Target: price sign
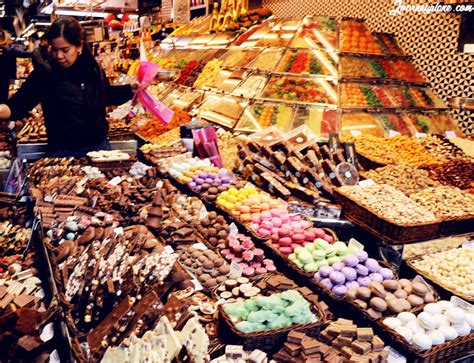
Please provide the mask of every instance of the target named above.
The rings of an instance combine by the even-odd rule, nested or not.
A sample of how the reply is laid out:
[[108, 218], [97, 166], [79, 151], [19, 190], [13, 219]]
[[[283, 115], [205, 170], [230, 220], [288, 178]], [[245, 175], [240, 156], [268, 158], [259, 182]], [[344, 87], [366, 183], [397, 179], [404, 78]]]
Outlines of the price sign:
[[200, 250], [204, 250], [202, 251], [209, 249], [202, 243], [197, 243], [193, 244], [193, 247]]
[[456, 135], [455, 131], [446, 131], [445, 133], [446, 137], [451, 138], [457, 137], [456, 136]]
[[350, 130], [350, 133], [353, 134], [351, 135], [356, 137], [362, 135], [362, 132], [359, 130]]
[[242, 275], [243, 270], [242, 266], [241, 266], [237, 263], [233, 261], [232, 260], [230, 267], [230, 276], [235, 277], [241, 277]]
[[364, 250], [364, 245], [355, 239], [355, 238], [351, 238], [349, 241], [348, 245], [349, 247], [353, 247], [357, 249], [358, 250]]
[[467, 312], [472, 313], [474, 313], [474, 306], [471, 304], [460, 298], [456, 296], [452, 296], [450, 300], [452, 304], [456, 307], [460, 308]]
[[357, 183], [361, 186], [368, 186], [375, 185], [375, 182], [371, 179], [364, 179], [366, 180], [362, 180]]
[[389, 130], [389, 137], [400, 136], [401, 134], [402, 133], [393, 130]]

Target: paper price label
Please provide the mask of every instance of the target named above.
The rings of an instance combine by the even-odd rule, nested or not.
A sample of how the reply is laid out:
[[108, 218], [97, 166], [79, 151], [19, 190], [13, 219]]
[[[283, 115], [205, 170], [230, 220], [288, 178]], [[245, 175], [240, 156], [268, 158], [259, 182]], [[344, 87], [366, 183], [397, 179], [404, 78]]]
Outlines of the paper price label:
[[160, 180], [156, 183], [156, 188], [161, 188], [163, 186], [163, 182], [164, 181]]
[[204, 218], [208, 215], [208, 211], [206, 210], [205, 206], [202, 206], [199, 212], [199, 218], [200, 220]]
[[450, 300], [450, 301], [454, 306], [462, 309], [467, 312], [472, 313], [474, 313], [474, 306], [466, 301], [456, 296], [452, 296]]
[[116, 236], [121, 235], [123, 235], [124, 231], [123, 227], [118, 227], [114, 229], [114, 230]]
[[460, 246], [463, 248], [473, 248], [474, 246], [474, 240], [470, 240], [470, 241], [465, 242]]
[[253, 183], [249, 182], [247, 182], [244, 187], [244, 188], [248, 188], [251, 187], [255, 188], [255, 185]]
[[446, 131], [445, 134], [447, 138], [452, 138], [456, 137], [456, 135], [455, 131]]
[[355, 239], [353, 238], [352, 237], [349, 241], [348, 245], [349, 247], [353, 247], [359, 250], [364, 250], [364, 245]]
[[167, 245], [167, 246], [164, 247], [164, 251], [168, 253], [169, 254], [173, 254], [174, 252], [174, 250], [172, 246]]
[[238, 233], [238, 229], [235, 223], [231, 223], [229, 227], [229, 237], [234, 236], [236, 236]]
[[230, 265], [230, 276], [234, 277], [240, 277], [242, 276], [243, 268], [237, 263], [233, 261]]
[[407, 359], [400, 353], [394, 349], [390, 346], [388, 346], [383, 349], [388, 352], [387, 361], [387, 362], [392, 363], [406, 363], [407, 361]]
[[193, 279], [192, 282], [193, 283], [195, 288], [194, 289], [195, 291], [199, 291], [203, 289], [202, 285], [201, 284], [197, 279]]
[[41, 334], [40, 335], [40, 339], [44, 342], [46, 342], [50, 340], [54, 337], [54, 328], [53, 323], [50, 323], [43, 327]]
[[197, 243], [193, 244], [193, 247], [200, 250], [204, 250], [202, 251], [209, 249], [202, 243]]
[[108, 182], [108, 184], [113, 185], [111, 186], [116, 186], [120, 184], [122, 182], [122, 178], [119, 176], [117, 176], [115, 177]]
[[414, 135], [418, 138], [422, 138], [427, 136], [427, 134], [425, 133], [417, 133]]
[[357, 136], [355, 137], [362, 135], [362, 132], [358, 130], [350, 130], [350, 134], [351, 132], [352, 136]]
[[52, 351], [49, 357], [49, 362], [52, 363], [60, 363], [61, 361], [58, 353], [57, 350], [53, 350], [55, 351]]
[[389, 137], [400, 136], [401, 134], [402, 133], [393, 130], [389, 130]]
[[220, 298], [217, 302], [216, 300], [215, 306], [216, 306], [226, 303], [226, 300], [221, 298], [221, 300]]
[[366, 180], [362, 180], [357, 183], [361, 186], [369, 186], [377, 184], [371, 179], [364, 179]]

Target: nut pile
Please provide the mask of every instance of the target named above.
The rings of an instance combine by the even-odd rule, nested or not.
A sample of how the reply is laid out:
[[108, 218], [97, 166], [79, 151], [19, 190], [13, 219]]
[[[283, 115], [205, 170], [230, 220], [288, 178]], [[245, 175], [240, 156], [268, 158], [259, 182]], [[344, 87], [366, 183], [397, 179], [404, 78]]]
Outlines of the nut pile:
[[456, 217], [465, 217], [474, 216], [474, 195], [466, 193], [459, 189], [448, 186], [441, 186], [439, 187], [426, 189], [420, 192], [410, 195], [410, 198], [435, 214], [435, 216], [441, 219]]
[[458, 158], [465, 159], [469, 157], [463, 152], [461, 148], [450, 142], [447, 138], [440, 135], [431, 135], [417, 139], [420, 144], [433, 155], [442, 160], [450, 160]]
[[404, 193], [404, 194], [409, 196], [410, 194], [415, 193], [427, 188], [440, 186], [440, 183], [433, 180], [428, 177], [428, 172], [422, 169], [418, 169], [412, 166], [404, 164], [398, 165], [388, 165], [384, 167], [367, 171], [364, 176], [368, 179], [371, 179], [380, 184], [388, 184]]
[[349, 198], [370, 209], [377, 215], [400, 225], [427, 224], [438, 221], [434, 214], [425, 208], [419, 205], [400, 191], [387, 184], [376, 184], [364, 187], [360, 186], [344, 186], [340, 188]]
[[462, 149], [464, 153], [471, 157], [474, 157], [474, 141], [464, 138], [454, 137], [456, 138], [450, 138], [450, 141], [457, 146]]
[[447, 185], [451, 185], [458, 188], [463, 189], [467, 189], [474, 188], [474, 162], [469, 161], [460, 159], [455, 159], [448, 162], [438, 166], [434, 166], [430, 168], [429, 173], [430, 178], [438, 181], [442, 184]]
[[474, 272], [472, 265], [474, 262], [474, 248], [459, 248], [432, 254], [422, 256], [421, 259], [412, 261], [414, 266], [418, 271], [428, 274], [431, 277], [439, 280], [441, 285], [464, 296], [474, 298]]
[[386, 139], [370, 135], [362, 135], [352, 139], [355, 143], [356, 148], [357, 152], [375, 162], [383, 164], [397, 164], [399, 160], [399, 156], [397, 152], [383, 141]]
[[391, 147], [397, 152], [399, 156], [399, 160], [408, 164], [413, 165], [418, 167], [420, 166], [441, 164], [441, 160], [436, 157], [429, 152], [415, 140], [407, 136], [402, 135], [383, 139], [385, 143]]

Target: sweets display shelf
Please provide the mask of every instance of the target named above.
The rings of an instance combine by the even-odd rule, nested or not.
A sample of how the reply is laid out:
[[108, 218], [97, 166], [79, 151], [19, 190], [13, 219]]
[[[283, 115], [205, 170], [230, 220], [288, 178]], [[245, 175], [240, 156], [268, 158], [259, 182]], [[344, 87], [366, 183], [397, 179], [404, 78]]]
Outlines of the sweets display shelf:
[[[319, 114], [338, 108], [343, 111], [336, 114], [335, 131], [346, 133], [340, 126], [344, 123], [350, 129], [360, 121], [350, 119], [356, 110], [366, 114], [366, 119], [372, 118], [367, 127], [353, 128], [355, 132], [368, 133], [379, 136], [397, 133], [412, 135], [419, 132], [418, 119], [399, 114], [403, 109], [423, 113], [431, 110], [444, 111], [447, 106], [430, 90], [424, 77], [417, 72], [409, 57], [405, 55], [392, 35], [384, 33], [373, 33], [369, 31], [363, 20], [344, 18], [338, 21], [333, 18], [321, 16], [308, 16], [301, 18], [280, 19], [270, 18], [240, 34], [229, 32], [205, 35], [205, 26], [201, 27], [203, 19], [197, 20], [170, 37], [162, 45], [167, 52], [156, 51], [157, 56], [154, 60], [170, 71], [182, 70], [175, 78], [175, 82], [186, 87], [212, 93], [214, 99], [217, 95], [243, 97], [250, 106], [254, 102], [268, 104], [268, 110], [275, 103], [283, 103], [282, 108], [308, 107], [304, 114], [313, 114], [320, 106]], [[231, 112], [236, 116], [219, 124], [229, 128], [239, 125], [238, 129], [247, 133], [261, 130], [276, 123], [265, 121], [258, 127], [253, 110], [249, 108], [249, 112]], [[448, 115], [443, 113], [439, 127], [428, 128], [429, 132], [457, 131], [452, 121], [444, 120]], [[334, 131], [333, 127], [319, 127], [319, 121], [313, 128], [311, 122], [305, 123], [317, 133], [324, 129]], [[288, 123], [279, 121], [276, 126], [282, 125], [284, 131], [288, 130]], [[199, 109], [204, 103], [194, 102], [192, 107]], [[210, 122], [216, 117], [206, 117]], [[289, 126], [298, 127], [302, 122]], [[180, 41], [183, 36], [187, 41]], [[343, 114], [344, 122], [339, 117]], [[209, 111], [207, 104], [205, 113]]]

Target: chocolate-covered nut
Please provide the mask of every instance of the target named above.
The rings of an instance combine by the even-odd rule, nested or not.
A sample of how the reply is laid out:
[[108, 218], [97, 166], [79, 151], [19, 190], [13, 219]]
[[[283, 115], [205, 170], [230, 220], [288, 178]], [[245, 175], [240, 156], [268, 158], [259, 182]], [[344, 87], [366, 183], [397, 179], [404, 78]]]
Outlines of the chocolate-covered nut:
[[424, 297], [424, 302], [427, 303], [431, 303], [435, 301], [435, 298], [433, 294], [431, 293], [427, 293]]
[[396, 291], [395, 292], [394, 294], [397, 298], [402, 299], [406, 299], [408, 296], [407, 292], [405, 290], [401, 289], [400, 289]]
[[233, 296], [236, 297], [240, 296], [241, 291], [239, 287], [236, 287], [231, 290], [233, 291], [231, 291]]
[[408, 296], [409, 295], [413, 293], [413, 289], [411, 284], [409, 285], [407, 285], [402, 289], [407, 292]]
[[404, 305], [405, 305], [402, 299], [389, 299], [391, 300], [387, 301], [388, 309], [393, 312], [395, 313], [399, 313], [403, 311], [404, 311]]
[[401, 279], [398, 281], [401, 287], [404, 288], [407, 286], [411, 286], [411, 284], [410, 280], [406, 279]]
[[389, 292], [385, 297], [386, 302], [387, 301], [394, 298], [397, 298], [395, 295]]
[[423, 304], [424, 302], [423, 298], [420, 297], [420, 296], [413, 294], [412, 294], [407, 297], [407, 301], [409, 302], [412, 307], [415, 307]]
[[353, 299], [357, 299], [357, 289], [352, 289], [348, 291], [346, 295], [349, 298], [355, 300]]
[[374, 296], [384, 299], [387, 293], [385, 290], [385, 289], [381, 283], [375, 282], [371, 282], [369, 285], [369, 287], [373, 295], [376, 295]]
[[357, 289], [357, 297], [364, 300], [368, 300], [369, 299], [371, 295], [371, 291], [369, 288], [365, 287], [361, 287]]
[[203, 285], [208, 288], [211, 288], [216, 286], [217, 284], [217, 280], [214, 278], [209, 278], [208, 280], [204, 281]]
[[224, 259], [220, 258], [216, 258], [218, 259], [213, 260], [214, 265], [216, 268], [221, 267], [224, 265], [225, 267], [225, 263]]
[[387, 304], [384, 299], [383, 299], [379, 297], [373, 297], [370, 301], [370, 306], [375, 310], [381, 312], [383, 312], [387, 310]]
[[386, 280], [382, 282], [385, 289], [391, 291], [395, 291], [397, 290], [399, 285], [398, 281], [394, 280]]
[[425, 284], [418, 282], [414, 282], [416, 283], [412, 283], [412, 289], [413, 293], [419, 296], [423, 297], [428, 293], [428, 289]]
[[206, 273], [202, 273], [199, 277], [198, 275], [199, 280], [204, 281], [205, 281], [212, 278], [211, 277], [210, 275]]
[[223, 275], [217, 277], [217, 282], [219, 283], [223, 283], [227, 280], [227, 276], [221, 276]]
[[368, 305], [366, 301], [359, 299], [355, 299], [354, 302], [359, 305], [362, 309], [366, 310], [368, 307]]
[[367, 313], [374, 319], [380, 319], [382, 317], [382, 313], [377, 311], [372, 308], [368, 308], [370, 309], [367, 309]]

